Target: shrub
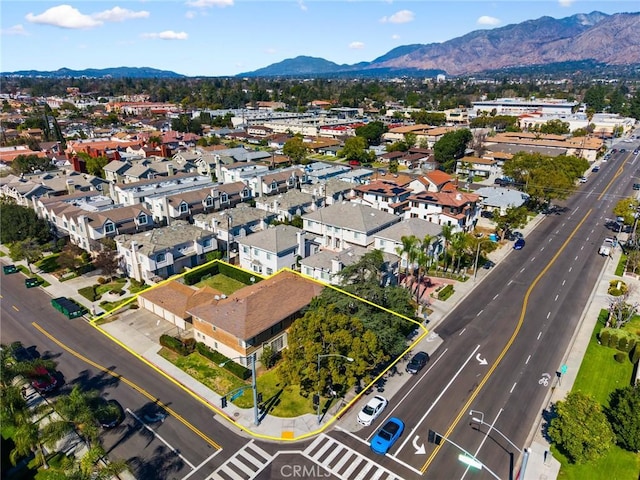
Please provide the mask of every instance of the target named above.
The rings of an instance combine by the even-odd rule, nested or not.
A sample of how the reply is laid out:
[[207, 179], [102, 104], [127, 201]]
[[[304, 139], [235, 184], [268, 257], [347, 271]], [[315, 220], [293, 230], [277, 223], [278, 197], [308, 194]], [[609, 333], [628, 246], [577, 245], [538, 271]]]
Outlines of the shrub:
[[640, 343], [638, 344], [636, 344], [632, 354], [631, 353], [630, 359], [633, 364], [638, 363], [640, 360]]
[[199, 282], [206, 275], [214, 275], [218, 273], [218, 265], [220, 265], [216, 262], [213, 264], [187, 272], [183, 277], [185, 285], [193, 285]]
[[107, 279], [103, 277], [99, 277], [97, 280], [98, 284], [102, 285], [107, 283], [108, 280]]
[[190, 346], [186, 345], [183, 340], [172, 336], [163, 334], [160, 338], [160, 344], [183, 356], [185, 356], [193, 352], [193, 344], [190, 351]]
[[98, 297], [96, 290], [95, 285], [91, 286], [89, 286], [78, 289], [78, 293], [91, 302], [97, 301], [100, 297], [99, 295]]
[[624, 353], [622, 352], [618, 352], [614, 355], [614, 359], [619, 363], [624, 363], [627, 357], [628, 356]]
[[618, 330], [612, 330], [611, 333], [608, 346], [612, 348], [617, 348], [620, 337], [620, 331]]
[[196, 345], [196, 351], [218, 365], [225, 363], [224, 368], [230, 372], [243, 380], [246, 380], [251, 377], [251, 370], [244, 367], [232, 361], [227, 357], [219, 352], [209, 347], [204, 343], [198, 342]]
[[606, 328], [604, 328], [600, 331], [599, 338], [601, 345], [607, 346], [609, 345], [610, 337], [610, 330]]
[[440, 300], [446, 300], [454, 293], [454, 289], [452, 284], [448, 284], [439, 291], [437, 297]]
[[628, 346], [628, 338], [625, 336], [621, 336], [623, 337], [619, 338], [617, 349], [623, 352], [627, 352], [629, 351]]

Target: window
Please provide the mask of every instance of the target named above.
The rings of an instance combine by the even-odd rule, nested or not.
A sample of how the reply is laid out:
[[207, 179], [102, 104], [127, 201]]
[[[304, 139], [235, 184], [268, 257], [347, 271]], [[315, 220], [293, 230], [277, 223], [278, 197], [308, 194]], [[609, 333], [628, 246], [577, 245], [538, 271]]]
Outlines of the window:
[[141, 213], [138, 218], [138, 223], [141, 225], [145, 225], [147, 222], [147, 215], [143, 213]]
[[220, 199], [221, 203], [227, 203], [229, 202], [229, 198], [227, 193], [223, 193], [220, 195]]
[[259, 254], [259, 250], [256, 248], [253, 249], [253, 254], [256, 256], [260, 255]]
[[271, 253], [267, 253], [266, 255], [266, 259], [269, 260], [271, 260], [272, 256]]
[[212, 243], [212, 242], [210, 238], [206, 238], [208, 239], [204, 239], [203, 244], [204, 248], [211, 247]]
[[207, 207], [211, 207], [214, 205], [214, 201], [212, 197], [211, 196], [207, 196], [205, 200], [205, 206]]
[[278, 186], [277, 188], [277, 184], [274, 180], [271, 184], [271, 190], [277, 190]]
[[184, 202], [180, 204], [179, 211], [180, 214], [187, 213], [188, 211], [188, 204]]
[[385, 240], [381, 239], [380, 240], [380, 246], [383, 247], [385, 246]]
[[164, 253], [160, 253], [156, 255], [156, 261], [157, 263], [161, 263], [166, 261], [166, 254]]
[[247, 246], [243, 246], [243, 253], [248, 254], [249, 254], [249, 247]]
[[266, 269], [266, 274], [269, 275], [273, 274], [273, 269], [268, 267]]
[[106, 222], [104, 226], [105, 232], [106, 234], [110, 234], [115, 232], [115, 225], [113, 222], [109, 221], [107, 222]]
[[271, 348], [272, 346], [273, 351], [278, 352], [284, 348], [284, 336], [280, 336], [271, 343]]
[[242, 192], [241, 194], [243, 198], [248, 198], [250, 197], [250, 193], [249, 189], [245, 188]]

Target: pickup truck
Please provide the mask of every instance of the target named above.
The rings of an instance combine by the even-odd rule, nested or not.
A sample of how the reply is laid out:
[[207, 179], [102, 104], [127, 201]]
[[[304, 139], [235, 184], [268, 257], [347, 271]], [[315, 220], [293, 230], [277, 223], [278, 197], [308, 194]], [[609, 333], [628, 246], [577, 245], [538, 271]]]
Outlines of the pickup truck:
[[615, 245], [614, 240], [610, 238], [606, 238], [603, 242], [599, 249], [599, 254], [605, 256], [609, 256], [611, 253]]

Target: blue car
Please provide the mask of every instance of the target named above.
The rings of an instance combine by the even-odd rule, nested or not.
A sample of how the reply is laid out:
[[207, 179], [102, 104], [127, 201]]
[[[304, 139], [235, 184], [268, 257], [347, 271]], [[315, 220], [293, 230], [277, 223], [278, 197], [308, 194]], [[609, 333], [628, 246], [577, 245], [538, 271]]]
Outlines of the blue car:
[[373, 452], [381, 455], [385, 455], [402, 434], [404, 429], [404, 423], [399, 419], [395, 417], [391, 417], [375, 435], [371, 441], [370, 447]]
[[514, 243], [513, 248], [516, 250], [521, 250], [525, 245], [525, 241], [524, 239], [520, 237]]

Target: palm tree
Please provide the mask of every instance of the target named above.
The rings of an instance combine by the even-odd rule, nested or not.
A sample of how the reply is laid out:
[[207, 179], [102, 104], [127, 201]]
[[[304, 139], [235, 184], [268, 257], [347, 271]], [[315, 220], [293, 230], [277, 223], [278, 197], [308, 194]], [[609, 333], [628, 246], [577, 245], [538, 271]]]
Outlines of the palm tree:
[[457, 266], [455, 267], [454, 272], [459, 271], [460, 266], [459, 264], [462, 257], [465, 249], [468, 242], [468, 234], [461, 232], [457, 232], [452, 235], [451, 240], [451, 252], [452, 264], [454, 264], [456, 259], [458, 260]]
[[[449, 244], [452, 238], [453, 232], [453, 226], [449, 224], [442, 225], [442, 230], [440, 235], [444, 240], [445, 269], [444, 270], [446, 271], [448, 267], [447, 256], [448, 254]], [[436, 267], [437, 270], [437, 264]]]
[[418, 280], [416, 288], [414, 291], [416, 298], [419, 302], [421, 294], [420, 290], [424, 276], [424, 272], [428, 272], [431, 261], [431, 244], [433, 237], [429, 235], [425, 235], [425, 236], [416, 247], [417, 254], [415, 260], [418, 266], [417, 272], [418, 274]]
[[67, 457], [62, 463], [60, 467], [61, 472], [66, 480], [109, 480], [117, 477], [117, 475], [128, 469], [126, 462], [122, 461], [116, 461], [108, 462], [104, 461], [105, 452], [103, 448], [99, 446], [94, 446], [87, 451], [80, 459], [71, 459]]
[[58, 397], [54, 404], [54, 408], [58, 414], [58, 417], [47, 424], [44, 428], [45, 436], [55, 437], [76, 431], [89, 448], [93, 447], [99, 436], [100, 430], [96, 416], [96, 411], [95, 407], [99, 395], [95, 392], [83, 392], [77, 384], [69, 394]]
[[401, 236], [402, 247], [397, 247], [396, 251], [400, 257], [406, 256], [406, 260], [405, 275], [408, 275], [409, 269], [410, 264], [413, 271], [413, 265], [416, 260], [416, 257], [418, 253], [417, 246], [419, 241], [418, 238], [413, 235], [408, 236]]

